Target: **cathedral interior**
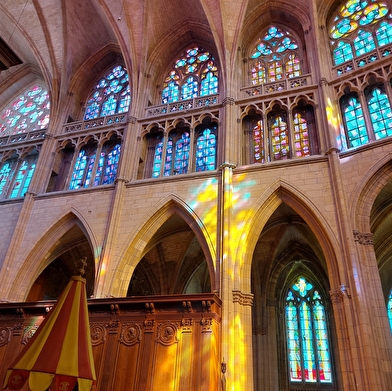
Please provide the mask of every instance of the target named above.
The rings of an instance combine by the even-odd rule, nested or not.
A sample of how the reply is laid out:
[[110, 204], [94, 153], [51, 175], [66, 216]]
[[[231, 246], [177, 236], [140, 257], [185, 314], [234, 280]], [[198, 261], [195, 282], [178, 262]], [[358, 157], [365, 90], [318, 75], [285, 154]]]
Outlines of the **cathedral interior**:
[[385, 391], [392, 387], [392, 0], [35, 0], [1, 0], [0, 11], [0, 377], [29, 340], [80, 265], [80, 259], [86, 259], [86, 287], [97, 390], [162, 391]]

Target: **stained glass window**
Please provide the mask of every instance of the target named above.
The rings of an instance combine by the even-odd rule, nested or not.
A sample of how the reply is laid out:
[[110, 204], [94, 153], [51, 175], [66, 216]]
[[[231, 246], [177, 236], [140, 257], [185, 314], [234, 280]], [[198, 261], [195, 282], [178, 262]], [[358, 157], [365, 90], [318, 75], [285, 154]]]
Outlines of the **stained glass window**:
[[197, 139], [196, 148], [196, 172], [205, 171], [215, 170], [216, 166], [216, 136], [214, 128], [207, 128], [200, 133]]
[[370, 117], [373, 127], [373, 129], [376, 140], [392, 135], [392, 113], [390, 104], [387, 96], [382, 86], [373, 88], [366, 92], [369, 111]]
[[377, 46], [383, 46], [392, 42], [391, 38], [392, 34], [391, 16], [387, 3], [382, 1], [374, 0], [367, 0], [363, 1], [355, 0], [348, 0], [341, 6], [333, 20], [332, 24], [329, 31], [333, 50], [333, 54], [335, 65], [338, 65], [353, 58], [353, 52], [357, 56], [361, 56], [375, 50]]
[[302, 72], [299, 54], [299, 46], [296, 41], [289, 31], [280, 28], [276, 26], [271, 26], [263, 36], [258, 41], [251, 55], [252, 67], [251, 65], [252, 83], [255, 85], [267, 82], [273, 82], [284, 78], [288, 78], [300, 76]]
[[50, 116], [50, 104], [49, 95], [46, 89], [39, 85], [35, 85], [27, 90], [14, 101], [6, 107], [0, 115], [0, 137], [6, 135], [29, 132], [30, 131], [44, 129], [48, 127]]
[[293, 126], [294, 148], [294, 153], [296, 157], [304, 157], [310, 155], [310, 145], [308, 124], [306, 118], [305, 113], [297, 111], [293, 115]]
[[119, 113], [127, 112], [129, 108], [131, 98], [130, 97], [129, 77], [125, 69], [121, 66], [116, 66], [97, 83], [87, 102], [87, 105], [84, 116], [84, 120], [87, 120]]
[[164, 176], [176, 175], [180, 174], [184, 174], [188, 172], [188, 168], [190, 145], [190, 137], [189, 133], [185, 131], [179, 134], [171, 134], [168, 139], [166, 150], [166, 155], [164, 171]]
[[387, 307], [389, 321], [390, 325], [391, 333], [392, 331], [392, 290], [391, 290], [389, 295], [388, 304], [388, 309]]
[[299, 277], [295, 283], [289, 288], [286, 298], [285, 306], [287, 349], [289, 376], [290, 382], [298, 384], [323, 384], [332, 383], [332, 371], [330, 347], [325, 306], [319, 293], [312, 284], [303, 277]]
[[274, 160], [278, 160], [287, 159], [289, 156], [289, 149], [290, 151], [289, 142], [289, 135], [288, 131], [287, 124], [284, 119], [281, 115], [272, 115], [269, 120], [270, 126], [270, 139], [272, 150], [272, 155]]
[[252, 134], [253, 140], [254, 163], [264, 163], [265, 161], [264, 146], [264, 136], [263, 131], [262, 120], [257, 121], [257, 122], [253, 128]]
[[7, 191], [16, 165], [17, 160], [15, 159], [10, 159], [3, 164], [0, 171], [0, 194], [1, 198], [6, 198]]
[[214, 58], [209, 52], [197, 47], [189, 49], [179, 58], [175, 62], [174, 66], [165, 79], [162, 94], [162, 103], [164, 104], [193, 98], [199, 96], [214, 94], [218, 93], [218, 70]]
[[156, 145], [155, 150], [153, 164], [152, 174], [152, 178], [156, 178], [160, 176], [161, 167], [162, 163], [163, 151], [164, 145], [162, 136], [159, 136], [158, 135], [159, 139]]
[[347, 135], [348, 142], [350, 147], [356, 147], [367, 143], [369, 140], [367, 132], [361, 104], [357, 95], [355, 94], [351, 94], [346, 96], [341, 99], [341, 104]]
[[75, 163], [70, 184], [69, 189], [76, 189], [85, 187], [85, 188], [89, 187], [91, 181], [91, 177], [96, 157], [96, 147], [86, 146], [80, 150]]
[[104, 145], [101, 151], [99, 158], [94, 181], [93, 186], [104, 185], [110, 184], [114, 183], [116, 177], [120, 155], [121, 143], [114, 144], [109, 142]]

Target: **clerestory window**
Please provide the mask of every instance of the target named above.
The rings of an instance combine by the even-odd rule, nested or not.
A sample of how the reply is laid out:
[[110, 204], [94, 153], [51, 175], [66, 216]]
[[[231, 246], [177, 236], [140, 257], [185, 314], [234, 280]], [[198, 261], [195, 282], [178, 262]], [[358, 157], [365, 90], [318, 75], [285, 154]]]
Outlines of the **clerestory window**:
[[86, 109], [84, 115], [84, 120], [88, 120], [111, 115], [128, 112], [131, 99], [130, 93], [129, 78], [126, 69], [119, 65], [115, 67], [102, 78], [99, 81], [94, 88], [88, 99]]
[[388, 316], [390, 325], [391, 333], [392, 331], [392, 288], [391, 291], [390, 290], [387, 306]]
[[10, 135], [21, 133], [26, 133], [35, 130], [45, 129], [48, 127], [50, 116], [50, 102], [49, 95], [46, 89], [40, 85], [36, 84], [20, 95], [5, 108], [0, 115], [0, 137]]
[[[364, 1], [356, 0], [348, 0], [338, 10], [333, 19], [329, 32], [332, 47], [333, 59], [335, 65], [339, 65], [354, 59], [358, 59], [356, 66], [361, 67], [380, 58], [385, 57], [390, 55], [392, 51], [392, 18], [388, 4], [384, 1], [368, 0]], [[355, 66], [347, 66], [345, 70], [351, 70]], [[371, 53], [372, 55], [367, 58], [362, 57]]]
[[251, 56], [251, 76], [252, 84], [256, 85], [265, 83], [278, 81], [285, 78], [291, 78], [301, 76], [302, 70], [298, 42], [289, 31], [276, 26], [270, 26], [260, 39], [257, 41], [256, 46], [253, 50]]
[[218, 93], [218, 69], [212, 54], [198, 47], [193, 47], [185, 52], [181, 57], [176, 60], [174, 65], [165, 79], [162, 95], [162, 103], [165, 104], [194, 98], [200, 96], [205, 96]]

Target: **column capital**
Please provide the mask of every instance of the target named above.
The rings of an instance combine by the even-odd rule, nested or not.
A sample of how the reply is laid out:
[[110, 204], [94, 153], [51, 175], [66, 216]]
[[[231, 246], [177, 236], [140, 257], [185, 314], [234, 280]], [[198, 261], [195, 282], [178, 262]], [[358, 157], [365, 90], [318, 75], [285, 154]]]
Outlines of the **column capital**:
[[253, 301], [254, 295], [251, 293], [245, 293], [238, 290], [234, 290], [232, 291], [233, 299], [233, 303], [239, 303], [240, 305], [247, 306], [253, 306]]
[[362, 233], [357, 230], [353, 230], [354, 240], [356, 242], [357, 242], [362, 245], [373, 245], [373, 234], [371, 233]]

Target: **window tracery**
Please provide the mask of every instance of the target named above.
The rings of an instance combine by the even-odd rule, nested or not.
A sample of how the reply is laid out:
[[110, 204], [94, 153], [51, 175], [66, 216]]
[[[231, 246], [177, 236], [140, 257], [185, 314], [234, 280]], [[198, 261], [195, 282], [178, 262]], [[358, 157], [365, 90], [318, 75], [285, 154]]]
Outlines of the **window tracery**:
[[299, 384], [311, 384], [315, 385], [328, 384], [332, 384], [332, 370], [330, 346], [327, 319], [327, 313], [323, 298], [313, 284], [301, 275], [296, 281], [288, 290], [285, 302], [285, 312], [287, 351], [289, 378], [290, 383]]
[[84, 120], [88, 120], [115, 114], [127, 112], [131, 101], [129, 79], [126, 69], [119, 65], [115, 67], [101, 79], [99, 81], [96, 85], [87, 102], [87, 106], [84, 115]]
[[251, 67], [252, 83], [254, 85], [277, 81], [284, 78], [291, 78], [300, 76], [302, 72], [299, 51], [299, 46], [296, 40], [290, 32], [274, 25], [269, 27], [263, 37], [259, 39], [251, 55], [251, 59], [252, 63]]
[[5, 108], [0, 116], [0, 137], [3, 136], [21, 133], [25, 133], [30, 131], [44, 129], [48, 126], [50, 118], [50, 100], [48, 91], [43, 87], [37, 84], [27, 90]]
[[185, 100], [201, 96], [205, 96], [218, 93], [218, 69], [215, 63], [214, 57], [208, 52], [198, 47], [194, 47], [186, 51], [180, 58], [175, 61], [175, 65], [166, 78], [163, 86], [162, 99], [163, 104], [175, 102], [181, 100]]
[[[392, 21], [390, 11], [386, 2], [374, 0], [348, 0], [341, 6], [333, 19], [329, 32], [332, 48], [334, 64], [338, 65], [369, 53], [373, 52], [378, 48], [382, 48], [392, 43]], [[383, 57], [390, 55], [391, 50], [382, 50], [381, 55]], [[380, 57], [376, 54], [369, 59], [370, 63], [376, 60]], [[367, 65], [367, 61], [358, 61], [357, 66]]]

